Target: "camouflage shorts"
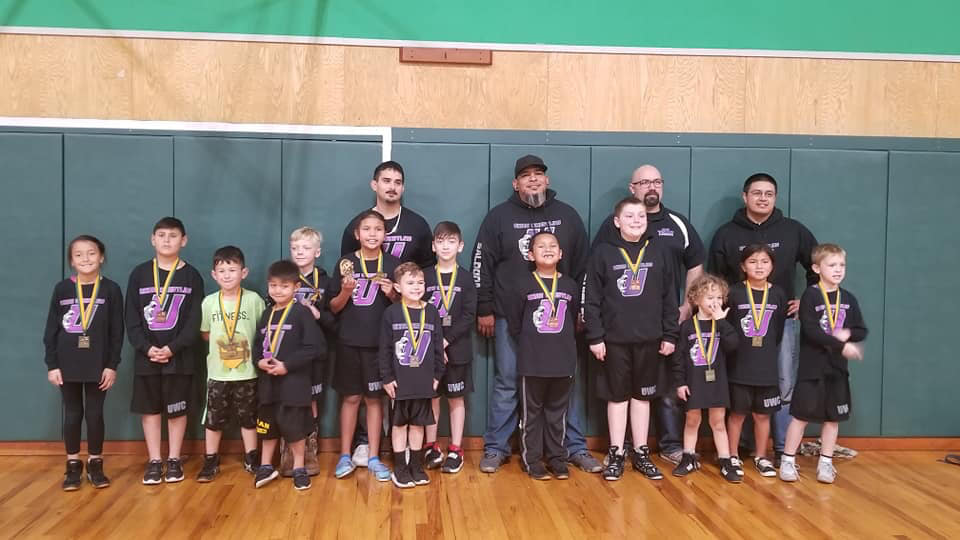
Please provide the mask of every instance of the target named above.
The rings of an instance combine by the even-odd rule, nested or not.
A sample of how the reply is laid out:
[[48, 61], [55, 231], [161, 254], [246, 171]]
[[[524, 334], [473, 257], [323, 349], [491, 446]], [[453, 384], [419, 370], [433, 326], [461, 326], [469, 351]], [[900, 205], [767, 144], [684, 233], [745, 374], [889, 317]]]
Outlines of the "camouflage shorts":
[[257, 379], [242, 381], [222, 381], [208, 380], [206, 412], [204, 426], [209, 429], [216, 431], [222, 431], [226, 426], [231, 418], [236, 418], [241, 428], [253, 429], [256, 425], [257, 409]]

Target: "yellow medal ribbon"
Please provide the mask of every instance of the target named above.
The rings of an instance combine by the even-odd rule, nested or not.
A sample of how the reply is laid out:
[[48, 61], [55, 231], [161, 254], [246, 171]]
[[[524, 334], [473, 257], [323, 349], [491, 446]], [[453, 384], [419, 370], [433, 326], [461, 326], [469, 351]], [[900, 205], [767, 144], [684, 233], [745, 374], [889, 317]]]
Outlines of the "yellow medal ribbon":
[[313, 294], [310, 296], [309, 301], [310, 303], [314, 303], [319, 295], [318, 289], [319, 285], [319, 273], [317, 268], [315, 267], [312, 274], [312, 283], [306, 279], [304, 275], [300, 274], [300, 280], [313, 290]]
[[436, 276], [441, 295], [441, 299], [448, 314], [449, 313], [453, 295], [454, 286], [457, 275], [457, 266], [455, 265], [453, 269], [448, 289], [445, 292], [440, 269], [436, 266]]
[[294, 302], [291, 300], [284, 309], [275, 331], [271, 338], [271, 330], [273, 317], [277, 310], [274, 308], [271, 312], [266, 329], [267, 338], [270, 344], [270, 350], [271, 355], [275, 355], [281, 329], [291, 309]]
[[236, 304], [236, 308], [233, 317], [228, 317], [223, 301], [223, 296], [222, 289], [218, 294], [218, 298], [223, 325], [229, 341], [232, 343], [239, 317], [239, 311], [241, 306], [243, 291], [242, 286], [239, 290]]
[[85, 306], [79, 275], [77, 276], [76, 283], [77, 301], [78, 301], [81, 320], [81, 326], [83, 334], [85, 335], [91, 321], [94, 308], [98, 292], [101, 276], [98, 274], [94, 283], [91, 297], [87, 309]]
[[163, 310], [164, 303], [166, 295], [174, 274], [179, 264], [180, 260], [179, 258], [176, 259], [164, 283], [162, 291], [159, 286], [159, 268], [157, 259], [153, 258], [153, 276], [155, 292], [158, 303], [158, 309]]
[[[366, 266], [365, 259], [363, 255], [361, 250], [357, 254], [360, 263], [363, 276], [368, 279], [372, 277], [368, 272]], [[382, 251], [378, 252], [377, 265], [377, 270], [376, 275], [380, 275], [382, 273], [383, 263], [383, 255]]]
[[760, 329], [762, 318], [767, 304], [768, 294], [770, 287], [769, 282], [765, 287], [759, 311], [755, 305], [751, 286], [748, 281], [745, 281], [746, 290], [751, 309], [752, 316], [754, 321], [754, 329], [757, 333]]
[[841, 293], [839, 287], [837, 289], [837, 295], [835, 305], [832, 311], [827, 293], [824, 285], [822, 281], [819, 281], [819, 286], [825, 305], [825, 309], [827, 313], [831, 332], [834, 332], [836, 328], [841, 298]]
[[546, 296], [550, 300], [551, 308], [550, 318], [553, 319], [556, 312], [556, 304], [555, 299], [558, 280], [558, 274], [555, 269], [553, 276], [553, 280], [551, 288], [549, 292], [545, 284], [535, 270], [532, 273], [538, 284]]
[[413, 324], [406, 303], [401, 300], [402, 308], [412, 344], [412, 354], [415, 355], [423, 335], [423, 331], [425, 326], [425, 313], [426, 311], [425, 306], [421, 309], [419, 325], [420, 331], [419, 338], [415, 332]]
[[700, 351], [704, 358], [707, 364], [708, 370], [711, 366], [716, 344], [716, 321], [711, 319], [711, 336], [709, 342], [708, 348], [705, 348], [704, 345], [697, 316], [693, 316], [693, 323]]
[[648, 239], [641, 249], [635, 261], [632, 261], [626, 249], [621, 247], [619, 250], [623, 258], [633, 273], [633, 279], [636, 280], [643, 257], [645, 253], [645, 250], [649, 243]]

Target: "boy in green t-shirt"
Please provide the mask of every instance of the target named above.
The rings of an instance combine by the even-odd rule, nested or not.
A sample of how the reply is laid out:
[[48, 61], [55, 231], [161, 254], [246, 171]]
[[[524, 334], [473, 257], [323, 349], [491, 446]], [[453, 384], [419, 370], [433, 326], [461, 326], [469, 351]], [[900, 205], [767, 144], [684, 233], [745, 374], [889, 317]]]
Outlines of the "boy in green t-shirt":
[[205, 431], [205, 455], [203, 467], [197, 478], [198, 482], [211, 482], [218, 473], [220, 461], [218, 451], [223, 429], [231, 417], [236, 417], [240, 425], [244, 448], [244, 469], [253, 473], [258, 465], [256, 422], [257, 410], [257, 373], [251, 359], [258, 320], [265, 309], [265, 302], [256, 292], [243, 289], [241, 282], [248, 274], [242, 250], [233, 246], [220, 247], [214, 254], [212, 276], [221, 289], [205, 297], [202, 303], [202, 315], [201, 332], [204, 339], [211, 343], [207, 357], [207, 404], [204, 421]]

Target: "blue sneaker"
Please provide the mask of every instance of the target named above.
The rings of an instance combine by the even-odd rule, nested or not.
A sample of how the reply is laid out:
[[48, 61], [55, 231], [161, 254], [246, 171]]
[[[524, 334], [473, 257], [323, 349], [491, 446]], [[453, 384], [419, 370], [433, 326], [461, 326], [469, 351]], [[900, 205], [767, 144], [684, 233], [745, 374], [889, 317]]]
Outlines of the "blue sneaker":
[[385, 482], [391, 480], [391, 470], [375, 456], [368, 459], [368, 470], [374, 473], [376, 479], [381, 482]]
[[338, 480], [349, 475], [356, 469], [356, 465], [352, 462], [351, 457], [347, 454], [342, 454], [335, 468], [335, 476]]

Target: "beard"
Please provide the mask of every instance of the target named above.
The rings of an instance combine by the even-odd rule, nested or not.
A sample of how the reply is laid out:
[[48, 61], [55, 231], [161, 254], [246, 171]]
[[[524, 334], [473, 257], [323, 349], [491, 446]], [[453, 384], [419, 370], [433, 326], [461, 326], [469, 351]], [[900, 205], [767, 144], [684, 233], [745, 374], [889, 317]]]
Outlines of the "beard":
[[660, 204], [660, 197], [658, 193], [654, 191], [651, 191], [644, 195], [643, 202], [645, 207], [649, 208], [654, 207]]
[[536, 208], [541, 206], [545, 203], [546, 199], [545, 189], [544, 191], [537, 192], [525, 195], [522, 199], [525, 203], [532, 207]]

